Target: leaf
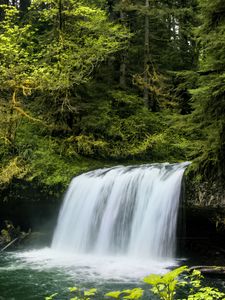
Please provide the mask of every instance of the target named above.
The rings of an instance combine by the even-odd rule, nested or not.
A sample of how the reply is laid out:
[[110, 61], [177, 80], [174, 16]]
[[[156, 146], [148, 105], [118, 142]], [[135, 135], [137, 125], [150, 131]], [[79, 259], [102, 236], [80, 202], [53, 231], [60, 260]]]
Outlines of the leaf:
[[178, 268], [177, 268], [167, 273], [163, 276], [163, 282], [168, 283], [169, 283], [175, 279], [181, 274], [185, 271], [189, 271], [188, 270], [187, 266], [183, 266]]
[[106, 293], [105, 296], [106, 296], [118, 299], [121, 294], [121, 291], [114, 291], [112, 292]]
[[157, 288], [160, 292], [165, 290], [167, 287], [167, 285], [163, 283], [159, 283], [161, 284], [157, 284]]
[[94, 296], [96, 294], [97, 290], [96, 288], [91, 288], [93, 289], [90, 289], [86, 291], [84, 291], [84, 296]]
[[49, 296], [45, 297], [45, 300], [51, 300], [57, 295], [59, 294], [57, 293], [55, 293]]
[[152, 274], [148, 276], [143, 279], [144, 282], [149, 284], [151, 285], [155, 285], [162, 282], [163, 281], [161, 276], [156, 274]]
[[69, 291], [72, 292], [77, 291], [79, 289], [76, 287], [69, 287]]
[[[140, 299], [142, 296], [144, 291], [142, 291], [144, 290], [140, 288], [136, 288], [134, 289], [133, 289], [128, 292], [129, 294], [129, 295], [122, 297], [125, 299]], [[126, 291], [121, 291], [123, 292], [127, 291], [125, 290]]]

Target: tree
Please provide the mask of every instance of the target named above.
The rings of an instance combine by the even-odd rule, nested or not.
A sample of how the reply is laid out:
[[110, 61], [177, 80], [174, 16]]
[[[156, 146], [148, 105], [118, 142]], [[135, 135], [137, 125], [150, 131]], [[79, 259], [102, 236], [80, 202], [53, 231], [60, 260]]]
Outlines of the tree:
[[18, 22], [19, 11], [17, 8], [5, 6], [5, 18], [1, 25], [1, 49], [0, 47], [1, 61], [0, 73], [1, 75], [1, 89], [11, 91], [11, 108], [34, 120], [34, 118], [25, 113], [21, 108], [17, 100], [17, 94], [21, 92], [27, 97], [34, 90], [54, 93], [55, 99], [59, 98], [57, 104], [62, 110], [71, 110], [75, 109], [75, 103], [71, 103], [68, 96], [72, 88], [88, 81], [91, 77], [94, 69], [110, 55], [123, 47], [128, 33], [120, 26], [109, 22], [105, 12], [95, 7], [90, 7], [77, 2], [60, 3], [52, 1], [46, 2], [42, 2], [38, 0], [33, 2], [30, 9], [31, 13], [31, 23], [25, 24]]
[[4, 19], [0, 24], [0, 86], [1, 94], [0, 105], [1, 119], [0, 142], [10, 153], [7, 158], [12, 158], [21, 154], [16, 139], [16, 134], [25, 124], [21, 121], [23, 117], [32, 124], [36, 124], [45, 130], [44, 135], [49, 134], [55, 130], [71, 130], [68, 120], [68, 115], [76, 119], [76, 112], [79, 108], [80, 100], [76, 95], [76, 91], [79, 87], [90, 80], [96, 68], [105, 61], [108, 56], [124, 47], [129, 34], [121, 25], [117, 25], [109, 21], [107, 13], [94, 5], [91, 6], [79, 1], [39, 1], [33, 1], [25, 19], [21, 20], [20, 9], [14, 6], [2, 5]]
[[[6, 98], [1, 99], [1, 106], [6, 107], [5, 111], [9, 115], [7, 127], [3, 127], [7, 130], [3, 138], [4, 138], [7, 143], [13, 143], [15, 132], [15, 123], [18, 121], [16, 116], [18, 113], [32, 119], [21, 107], [21, 105], [18, 101], [17, 96], [19, 92], [25, 95], [29, 95], [31, 90], [34, 86], [33, 74], [35, 66], [35, 57], [32, 55], [33, 39], [34, 32], [29, 24], [23, 25], [22, 26], [18, 25], [19, 10], [13, 6], [3, 5], [0, 7], [4, 9], [4, 19], [0, 25], [0, 58], [1, 62], [0, 71], [0, 82], [3, 95], [7, 95]], [[3, 119], [7, 120], [7, 116]], [[10, 101], [7, 101], [10, 96]]]
[[224, 53], [225, 43], [224, 35], [225, 25], [225, 3], [221, 0], [212, 1], [206, 0], [200, 0], [201, 16], [202, 24], [197, 33], [200, 46], [200, 77], [199, 88], [194, 91], [194, 98], [199, 107], [195, 114], [197, 122], [201, 121], [201, 125], [204, 133], [205, 141], [199, 163], [201, 172], [207, 176], [218, 178], [224, 178], [225, 174], [225, 167], [224, 163], [225, 155], [225, 121], [224, 117], [225, 111], [225, 57]]

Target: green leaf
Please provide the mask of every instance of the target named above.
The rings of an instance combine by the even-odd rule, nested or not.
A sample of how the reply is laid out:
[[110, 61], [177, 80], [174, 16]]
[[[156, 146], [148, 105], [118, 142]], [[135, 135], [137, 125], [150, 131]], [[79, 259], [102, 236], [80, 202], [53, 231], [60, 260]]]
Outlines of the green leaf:
[[169, 283], [174, 280], [181, 274], [185, 271], [189, 271], [188, 270], [187, 266], [183, 266], [178, 268], [177, 268], [167, 273], [163, 276], [163, 281], [167, 283]]
[[84, 296], [94, 296], [96, 294], [97, 290], [96, 288], [91, 288], [93, 289], [90, 289], [86, 291], [84, 291]]
[[55, 293], [49, 296], [45, 297], [45, 300], [51, 300], [57, 295], [59, 294], [57, 293]]
[[144, 292], [143, 289], [139, 288], [134, 288], [136, 289], [133, 289], [128, 292], [128, 290], [125, 290], [121, 292], [124, 293], [128, 293], [129, 295], [122, 297], [125, 299], [140, 299], [143, 295]]
[[118, 299], [121, 294], [121, 291], [111, 291], [113, 292], [109, 292], [105, 294], [105, 296], [110, 297], [117, 299]]
[[77, 291], [79, 289], [76, 287], [69, 287], [69, 291], [72, 292]]
[[149, 284], [151, 285], [155, 285], [161, 282], [162, 282], [162, 277], [160, 275], [154, 274], [150, 274], [152, 275], [146, 276], [143, 280], [144, 282]]

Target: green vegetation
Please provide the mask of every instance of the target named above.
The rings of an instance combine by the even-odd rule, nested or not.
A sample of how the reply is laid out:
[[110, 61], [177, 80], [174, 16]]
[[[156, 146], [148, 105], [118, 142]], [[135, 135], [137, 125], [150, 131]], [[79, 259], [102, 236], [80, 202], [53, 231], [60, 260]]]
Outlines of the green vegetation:
[[[196, 270], [190, 271], [186, 266], [182, 266], [169, 272], [164, 275], [159, 275], [153, 274], [148, 276], [143, 279], [143, 281], [151, 286], [150, 291], [157, 296], [157, 299], [166, 300], [172, 300], [176, 299], [181, 300], [211, 300], [216, 299], [220, 300], [224, 299], [225, 295], [222, 291], [221, 293], [217, 288], [203, 286], [201, 280], [203, 277], [200, 271]], [[82, 300], [99, 299], [99, 297], [103, 299], [142, 299], [148, 291], [142, 288], [138, 288], [128, 289], [120, 291], [114, 291], [106, 293], [104, 296], [99, 296], [97, 289], [93, 288], [88, 290], [81, 290], [77, 287], [73, 287], [69, 289], [73, 296], [68, 296], [68, 299], [73, 300]], [[45, 297], [45, 300], [57, 299], [58, 293], [55, 293], [50, 296]], [[148, 299], [152, 299], [150, 295], [147, 295]]]
[[122, 163], [176, 161], [193, 160], [192, 169], [197, 178], [215, 177], [223, 179], [225, 174], [224, 159], [225, 148], [224, 93], [224, 69], [225, 63], [224, 50], [225, 3], [221, 0], [214, 1], [196, 0], [177, 1], [169, 0], [148, 0], [144, 1], [122, 0], [113, 1], [61, 0], [36, 1], [22, 0], [14, 3], [0, 0], [0, 158], [0, 187], [4, 188], [15, 178], [23, 178], [28, 181], [35, 180], [50, 187], [60, 184], [65, 187], [74, 175], [94, 168]]

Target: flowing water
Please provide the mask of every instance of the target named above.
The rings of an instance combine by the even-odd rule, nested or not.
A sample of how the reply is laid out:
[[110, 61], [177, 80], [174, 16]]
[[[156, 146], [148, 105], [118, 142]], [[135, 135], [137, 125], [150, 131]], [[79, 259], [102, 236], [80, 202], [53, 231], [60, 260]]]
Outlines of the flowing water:
[[53, 298], [59, 300], [68, 300], [70, 294], [68, 290], [69, 287], [90, 288], [97, 287], [101, 294], [114, 290], [138, 287], [143, 286], [142, 278], [151, 273], [165, 273], [169, 267], [176, 265], [177, 261], [158, 262], [142, 260], [143, 259], [130, 260], [125, 257], [82, 255], [70, 255], [53, 251], [52, 249], [46, 248], [46, 249], [0, 254], [0, 300], [44, 300], [44, 297], [59, 292], [59, 297]]
[[60, 297], [55, 299], [68, 299], [68, 292], [67, 287], [75, 285], [89, 287], [97, 286], [103, 291], [140, 285], [140, 280], [145, 276], [151, 273], [164, 273], [169, 268], [177, 264], [176, 255], [176, 239], [177, 223], [181, 185], [183, 173], [188, 163], [179, 164], [160, 164], [126, 167], [119, 166], [114, 168], [97, 170], [79, 176], [73, 179], [65, 197], [53, 239], [51, 248], [21, 252], [0, 254], [0, 299], [17, 300], [42, 300], [45, 296], [55, 292], [60, 292]]
[[125, 255], [128, 257], [144, 257], [148, 259], [160, 260], [175, 257], [177, 219], [182, 177], [187, 163], [173, 165], [165, 164], [146, 165], [135, 167], [119, 167], [108, 169], [103, 169], [87, 173], [74, 178], [69, 188], [59, 217], [59, 221], [53, 238], [52, 247], [54, 250], [63, 251], [74, 253], [87, 253], [109, 255]]

